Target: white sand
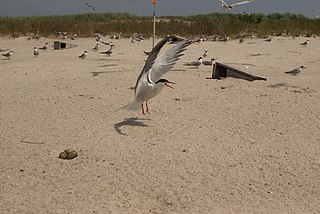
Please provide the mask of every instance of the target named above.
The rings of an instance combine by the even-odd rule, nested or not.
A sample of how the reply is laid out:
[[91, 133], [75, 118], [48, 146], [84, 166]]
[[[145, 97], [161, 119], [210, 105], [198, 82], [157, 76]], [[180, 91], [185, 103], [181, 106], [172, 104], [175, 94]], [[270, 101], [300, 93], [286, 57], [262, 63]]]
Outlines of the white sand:
[[[306, 38], [279, 38], [269, 42], [247, 39], [243, 45], [234, 40], [226, 43], [208, 42], [190, 45], [173, 70], [167, 74], [166, 78], [177, 83], [174, 90], [166, 89], [149, 103], [150, 114], [145, 116], [138, 112], [113, 111], [133, 100], [133, 87], [146, 58], [142, 50], [150, 51], [152, 41], [148, 40], [140, 44], [130, 43], [130, 39], [114, 40], [116, 51], [110, 58], [91, 51], [97, 42], [92, 38], [65, 41], [79, 45], [75, 48], [61, 51], [41, 51], [38, 58], [32, 57], [33, 46], [40, 47], [46, 42], [53, 43], [54, 39], [28, 40], [24, 38], [12, 39], [0, 38], [0, 48], [10, 48], [15, 52], [10, 61], [0, 55], [0, 213], [189, 213], [320, 213], [320, 40], [312, 37], [308, 47], [299, 46]], [[250, 73], [268, 78], [268, 80], [251, 82], [230, 78], [219, 80], [205, 79], [212, 76], [212, 68], [204, 66], [194, 69], [183, 66], [183, 62], [193, 61], [203, 54], [205, 48], [209, 50], [207, 60], [214, 56], [221, 63], [240, 63], [234, 66]], [[68, 148], [78, 150], [79, 156], [71, 161], [58, 159], [59, 153]], [[301, 65], [308, 67], [299, 76], [291, 76], [283, 73]], [[77, 57], [85, 50], [89, 51], [88, 59], [82, 60]], [[247, 68], [241, 63], [254, 64]], [[101, 72], [95, 77], [92, 72]], [[108, 49], [101, 44], [101, 50]], [[27, 143], [22, 140], [41, 144]]]

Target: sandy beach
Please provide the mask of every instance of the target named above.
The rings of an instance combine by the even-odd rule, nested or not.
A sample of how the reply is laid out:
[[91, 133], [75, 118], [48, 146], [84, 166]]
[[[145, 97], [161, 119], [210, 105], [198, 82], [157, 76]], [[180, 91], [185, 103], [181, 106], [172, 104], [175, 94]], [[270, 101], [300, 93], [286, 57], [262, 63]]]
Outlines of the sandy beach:
[[[14, 51], [10, 61], [0, 54], [0, 205], [0, 213], [11, 214], [51, 213], [55, 214], [70, 213], [174, 213], [178, 214], [205, 213], [282, 213], [299, 214], [320, 213], [320, 39], [300, 37], [274, 37], [272, 42], [266, 42], [262, 39], [246, 39], [242, 45], [236, 39], [225, 43], [208, 41], [190, 45], [172, 70], [164, 76], [175, 83], [175, 89], [166, 88], [156, 97], [149, 102], [150, 114], [143, 115], [139, 112], [114, 111], [133, 100], [133, 88], [147, 56], [142, 52], [151, 50], [152, 40], [132, 44], [129, 39], [111, 40], [106, 37], [104, 41], [112, 41], [116, 49], [110, 57], [91, 51], [96, 43], [95, 37], [59, 40], [78, 46], [70, 49], [41, 51], [38, 57], [32, 56], [33, 47], [42, 47], [46, 41], [51, 45], [58, 39], [44, 38], [29, 41], [24, 37], [13, 39], [0, 37], [0, 49], [9, 48]], [[197, 68], [184, 66], [183, 63], [193, 61], [203, 54], [204, 49], [208, 50], [207, 61], [211, 58], [254, 75], [266, 77], [267, 81], [248, 81], [232, 78], [218, 80], [210, 79], [213, 67], [201, 65]], [[78, 151], [78, 157], [71, 160], [58, 159], [59, 153], [67, 149]], [[302, 65], [308, 67], [295, 77], [284, 73]], [[78, 57], [86, 49], [89, 53], [88, 58], [84, 60]], [[299, 45], [307, 39], [311, 41], [307, 47]], [[100, 44], [100, 51], [108, 50], [107, 46]], [[166, 44], [162, 52], [173, 46]]]

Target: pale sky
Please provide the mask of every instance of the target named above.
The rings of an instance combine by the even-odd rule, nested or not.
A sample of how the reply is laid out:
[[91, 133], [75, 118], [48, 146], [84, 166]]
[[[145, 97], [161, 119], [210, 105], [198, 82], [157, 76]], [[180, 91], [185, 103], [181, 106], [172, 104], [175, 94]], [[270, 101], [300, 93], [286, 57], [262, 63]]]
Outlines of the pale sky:
[[[92, 3], [95, 7], [97, 13], [105, 13], [109, 12], [114, 13], [127, 13], [135, 15], [152, 15], [153, 9], [152, 0], [0, 0], [0, 16], [31, 16], [54, 15], [79, 14], [91, 12], [90, 8], [86, 7], [85, 2]], [[287, 13], [301, 14], [308, 17], [313, 18], [320, 14], [320, 0], [256, 0], [253, 2], [248, 4], [236, 6], [230, 13], [262, 13], [266, 14], [275, 13]], [[168, 16], [195, 15], [212, 13], [216, 12], [227, 13], [222, 10], [218, 0], [157, 0], [156, 9], [157, 16]], [[227, 3], [231, 4], [242, 0], [226, 0]]]

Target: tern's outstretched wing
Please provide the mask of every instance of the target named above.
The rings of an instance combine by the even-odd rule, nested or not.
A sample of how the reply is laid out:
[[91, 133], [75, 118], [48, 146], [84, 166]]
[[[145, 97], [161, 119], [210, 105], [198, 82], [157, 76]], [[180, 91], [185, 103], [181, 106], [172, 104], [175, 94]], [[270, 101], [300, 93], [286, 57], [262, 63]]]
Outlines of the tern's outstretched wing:
[[151, 68], [155, 62], [156, 59], [158, 54], [163, 46], [172, 38], [172, 35], [161, 40], [152, 50], [149, 55], [141, 72], [138, 78], [135, 86], [135, 90], [134, 93], [136, 94], [140, 92], [136, 91], [143, 88], [139, 87], [143, 82], [148, 81], [149, 81], [148, 77], [148, 73]]
[[223, 0], [219, 0], [221, 5], [221, 6], [225, 7], [229, 7], [229, 5]]
[[182, 52], [186, 50], [186, 47], [190, 45], [192, 43], [191, 39], [185, 39], [180, 42], [175, 46], [167, 51], [156, 59], [155, 62], [151, 68], [148, 73], [148, 75], [151, 81], [155, 83], [156, 82], [166, 73], [171, 70], [178, 59], [183, 55]]
[[229, 5], [232, 7], [238, 5], [250, 3], [256, 0], [247, 0], [245, 1], [244, 1], [236, 3]]

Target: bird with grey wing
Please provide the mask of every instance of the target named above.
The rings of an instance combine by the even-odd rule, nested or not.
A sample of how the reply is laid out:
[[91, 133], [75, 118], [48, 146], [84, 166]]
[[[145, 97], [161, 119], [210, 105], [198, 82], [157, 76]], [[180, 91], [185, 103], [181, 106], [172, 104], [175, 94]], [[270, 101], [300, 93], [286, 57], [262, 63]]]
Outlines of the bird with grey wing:
[[308, 40], [304, 41], [304, 42], [299, 45], [301, 45], [306, 47], [310, 42], [310, 40]]
[[13, 53], [14, 52], [10, 50], [10, 51], [4, 54], [1, 55], [5, 57], [8, 59], [10, 59]]
[[97, 43], [95, 47], [91, 49], [94, 51], [98, 51], [99, 49], [99, 43]]
[[47, 43], [46, 42], [44, 46], [39, 48], [41, 50], [47, 50], [49, 48], [49, 44]]
[[263, 41], [270, 42], [272, 41], [272, 36], [269, 36], [268, 38]]
[[233, 9], [234, 6], [245, 4], [250, 3], [256, 0], [249, 0], [243, 1], [236, 3], [232, 4], [228, 4], [223, 0], [219, 0], [220, 2], [220, 4], [224, 10], [229, 10]]
[[34, 46], [33, 50], [33, 54], [36, 58], [37, 57], [39, 56], [39, 52], [36, 46], [35, 48]]
[[86, 59], [88, 55], [88, 53], [89, 52], [85, 51], [79, 56], [78, 57], [82, 59]]
[[99, 53], [102, 54], [106, 54], [107, 56], [111, 56], [111, 54], [112, 54], [114, 49], [114, 45], [112, 44], [111, 43], [109, 50], [102, 52]]
[[183, 64], [183, 65], [188, 66], [193, 66], [198, 68], [202, 63], [203, 59], [203, 57], [199, 57], [197, 61], [188, 62]]
[[[175, 83], [161, 77], [171, 70], [176, 63], [183, 54], [182, 52], [186, 50], [186, 47], [190, 45], [193, 42], [189, 39], [185, 39], [180, 42], [176, 45], [158, 57], [158, 55], [163, 46], [171, 39], [177, 36], [168, 36], [160, 41], [152, 50], [149, 55], [141, 72], [136, 82], [134, 94], [134, 101], [119, 109], [128, 110], [139, 110], [141, 107], [142, 114], [149, 113], [148, 101], [158, 95], [162, 90], [165, 86], [172, 88], [171, 84], [175, 84]], [[144, 102], [146, 107], [144, 109]]]
[[202, 61], [202, 64], [207, 66], [211, 66], [215, 64], [215, 59], [213, 58], [209, 61], [206, 60]]
[[290, 74], [294, 76], [299, 75], [297, 74], [301, 73], [302, 70], [306, 68], [305, 66], [301, 66], [297, 68], [290, 71], [287, 71], [284, 73], [289, 74]]
[[95, 7], [91, 4], [87, 2], [85, 3], [87, 7], [92, 8], [93, 11], [95, 11]]

